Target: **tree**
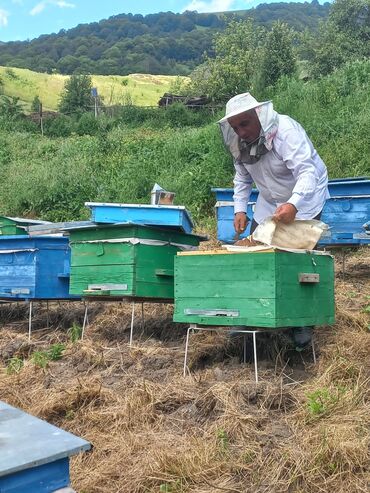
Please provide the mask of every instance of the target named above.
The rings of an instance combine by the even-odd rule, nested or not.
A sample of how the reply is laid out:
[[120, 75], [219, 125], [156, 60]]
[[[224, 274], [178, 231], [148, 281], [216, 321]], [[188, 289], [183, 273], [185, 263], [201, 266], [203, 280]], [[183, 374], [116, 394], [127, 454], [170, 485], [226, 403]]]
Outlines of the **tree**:
[[41, 101], [38, 95], [36, 95], [33, 100], [31, 104], [31, 110], [34, 112], [39, 112], [40, 110]]
[[322, 24], [318, 36], [314, 38], [312, 44], [313, 61], [311, 71], [314, 76], [318, 76], [327, 75], [345, 63], [351, 60], [366, 58], [370, 57], [370, 0], [335, 0], [331, 7], [328, 20]]
[[92, 81], [90, 75], [73, 75], [66, 81], [59, 105], [59, 109], [61, 113], [82, 113], [91, 110], [93, 103], [92, 96], [91, 98]]
[[207, 58], [204, 64], [194, 71], [191, 77], [192, 81], [191, 88], [194, 93], [207, 95], [215, 101], [223, 101], [238, 93], [248, 91], [252, 92], [256, 85], [259, 67], [258, 61], [260, 61], [266, 30], [256, 25], [250, 18], [245, 21], [231, 21], [223, 33], [216, 35], [214, 42], [215, 59]]
[[296, 59], [293, 47], [294, 34], [287, 24], [278, 21], [272, 24], [272, 29], [267, 33], [266, 42], [263, 51], [261, 66], [261, 80], [260, 80], [262, 88], [275, 85], [279, 78], [285, 75], [290, 76], [295, 74], [297, 69], [296, 63]]
[[15, 96], [10, 97], [3, 95], [0, 98], [0, 114], [10, 118], [15, 119], [19, 118], [23, 113], [23, 107], [20, 102], [20, 98]]

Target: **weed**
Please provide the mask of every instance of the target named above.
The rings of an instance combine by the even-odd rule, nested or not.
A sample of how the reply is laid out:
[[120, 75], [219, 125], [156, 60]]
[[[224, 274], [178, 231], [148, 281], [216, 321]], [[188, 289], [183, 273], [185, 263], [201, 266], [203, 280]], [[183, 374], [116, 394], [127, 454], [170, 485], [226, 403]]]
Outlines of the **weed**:
[[51, 346], [48, 350], [44, 350], [36, 351], [32, 354], [32, 360], [36, 366], [45, 369], [47, 366], [49, 361], [55, 361], [61, 359], [63, 353], [65, 349], [65, 345], [60, 343], [56, 343]]
[[61, 343], [55, 343], [57, 344], [53, 344], [47, 352], [48, 356], [48, 357], [50, 360], [55, 361], [61, 359], [64, 351], [65, 351], [65, 345]]
[[338, 402], [340, 398], [346, 391], [345, 387], [338, 386], [333, 389], [329, 389], [327, 388], [319, 389], [311, 393], [307, 394], [307, 404], [308, 410], [311, 415], [315, 417], [322, 415], [326, 413]]
[[225, 453], [228, 449], [229, 443], [227, 432], [223, 429], [219, 429], [217, 432], [217, 437], [221, 451], [221, 452]]
[[24, 362], [21, 358], [14, 356], [9, 361], [7, 365], [7, 369], [6, 370], [8, 375], [15, 374], [19, 373], [23, 367], [24, 366]]
[[73, 420], [75, 416], [75, 412], [72, 410], [67, 410], [65, 415], [65, 419], [69, 420]]
[[48, 353], [45, 351], [35, 351], [32, 355], [32, 361], [34, 362], [35, 366], [37, 366], [44, 369], [45, 367], [46, 369], [49, 360]]
[[177, 479], [177, 480], [171, 483], [162, 483], [160, 486], [160, 490], [159, 488], [160, 493], [172, 493], [181, 492], [183, 488], [182, 487], [183, 485], [181, 480], [179, 479]]
[[74, 343], [81, 339], [82, 335], [82, 327], [79, 325], [75, 323], [73, 323], [72, 327], [69, 328], [67, 332], [70, 339], [72, 343]]

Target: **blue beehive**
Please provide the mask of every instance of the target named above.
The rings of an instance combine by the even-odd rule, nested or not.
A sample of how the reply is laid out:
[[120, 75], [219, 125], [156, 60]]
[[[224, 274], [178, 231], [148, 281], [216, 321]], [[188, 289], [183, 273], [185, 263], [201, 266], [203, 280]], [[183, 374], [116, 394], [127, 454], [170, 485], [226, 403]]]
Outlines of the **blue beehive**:
[[[332, 197], [325, 203], [321, 219], [330, 226], [329, 235], [322, 238], [319, 243], [321, 246], [332, 245], [354, 245], [370, 243], [370, 236], [364, 233], [363, 224], [370, 219], [370, 179], [363, 177], [358, 178], [338, 179], [329, 181], [329, 191]], [[233, 225], [233, 188], [212, 188], [216, 195], [217, 233], [217, 239], [232, 244], [235, 240], [235, 233]], [[247, 213], [251, 220], [253, 217], [254, 206], [258, 196], [258, 191], [254, 189], [251, 195]], [[239, 237], [244, 238], [249, 235], [250, 223], [249, 228]]]
[[70, 250], [68, 238], [60, 236], [34, 236], [15, 235], [0, 237], [0, 298], [10, 300], [19, 299], [23, 300], [44, 299], [79, 299], [69, 294], [70, 258]]
[[128, 223], [166, 227], [170, 227], [178, 229], [187, 233], [191, 233], [193, 228], [193, 223], [189, 213], [183, 206], [163, 205], [129, 204], [107, 203], [86, 203], [85, 205], [91, 209], [91, 221], [98, 223]]
[[0, 493], [51, 493], [66, 487], [70, 486], [69, 463], [69, 457], [83, 451], [91, 449], [90, 443], [28, 414], [1, 401], [0, 402]]

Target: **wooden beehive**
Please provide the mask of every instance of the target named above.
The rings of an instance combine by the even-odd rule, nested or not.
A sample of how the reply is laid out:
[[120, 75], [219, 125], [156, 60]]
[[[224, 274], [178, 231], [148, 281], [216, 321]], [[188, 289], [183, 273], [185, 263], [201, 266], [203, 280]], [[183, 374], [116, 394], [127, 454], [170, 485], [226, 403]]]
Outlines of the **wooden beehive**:
[[205, 238], [168, 229], [161, 229], [139, 225], [127, 224], [129, 225], [102, 225], [70, 230], [70, 243], [72, 252], [70, 293], [75, 295], [109, 297], [125, 297], [172, 300], [174, 295], [174, 258], [177, 252], [183, 249], [192, 249], [198, 246], [200, 241]]
[[[363, 234], [363, 224], [370, 218], [370, 179], [365, 177], [330, 180], [328, 185], [330, 197], [325, 204], [322, 213], [321, 220], [329, 225], [329, 232], [320, 239], [319, 246], [337, 246], [370, 244], [370, 238]], [[235, 239], [235, 233], [233, 224], [234, 214], [233, 194], [234, 190], [230, 188], [212, 188], [216, 195], [217, 239], [227, 243], [233, 243]], [[253, 189], [247, 209], [247, 213], [250, 220], [253, 218], [254, 206], [258, 196], [258, 191]], [[250, 222], [245, 232], [239, 237], [243, 238], [249, 235], [251, 222]]]
[[70, 486], [69, 461], [70, 456], [91, 449], [90, 443], [63, 430], [0, 401], [0, 492], [5, 493], [49, 493], [59, 491]]
[[15, 235], [0, 237], [0, 298], [5, 299], [70, 299], [75, 297], [70, 296], [69, 291], [70, 252], [68, 238], [53, 236], [33, 236]]
[[334, 270], [333, 259], [329, 254], [293, 253], [272, 249], [261, 252], [226, 252], [222, 250], [210, 252], [198, 252], [194, 254], [179, 253], [175, 260], [175, 300], [174, 321], [180, 322], [211, 325], [267, 327], [272, 328], [328, 324], [334, 323]]
[[9, 217], [4, 216], [0, 216], [0, 236], [15, 235], [26, 235], [26, 227], [34, 225], [44, 225], [49, 223], [45, 221], [34, 220], [30, 219]]

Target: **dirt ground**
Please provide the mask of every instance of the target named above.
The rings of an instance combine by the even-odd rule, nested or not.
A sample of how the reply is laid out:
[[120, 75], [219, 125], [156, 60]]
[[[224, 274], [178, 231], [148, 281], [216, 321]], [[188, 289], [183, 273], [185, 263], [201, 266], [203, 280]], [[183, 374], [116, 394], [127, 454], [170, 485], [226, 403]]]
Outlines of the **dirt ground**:
[[[370, 249], [364, 248], [347, 255], [345, 273], [343, 277], [341, 255], [336, 259], [336, 299], [337, 321], [333, 327], [321, 327], [315, 330], [315, 343], [318, 359], [314, 366], [311, 351], [296, 353], [290, 346], [288, 334], [261, 336], [258, 343], [260, 384], [255, 385], [252, 359], [248, 351], [247, 363], [242, 363], [242, 339], [221, 333], [195, 335], [191, 338], [188, 375], [183, 377], [185, 326], [172, 323], [172, 306], [144, 304], [145, 319], [142, 326], [140, 306], [136, 315], [133, 347], [128, 347], [131, 305], [118, 303], [92, 304], [89, 310], [89, 325], [82, 340], [72, 342], [74, 333], [82, 323], [84, 312], [82, 303], [51, 304], [48, 330], [45, 306], [36, 306], [32, 337], [28, 342], [26, 306], [15, 304], [0, 306], [0, 399], [88, 440], [94, 445], [92, 451], [71, 459], [72, 486], [80, 493], [141, 493], [152, 492], [215, 493], [219, 492], [254, 493], [368, 492], [370, 488], [369, 424], [370, 408], [369, 376], [370, 362], [369, 326], [370, 320]], [[48, 351], [58, 342], [66, 348], [59, 359], [41, 364], [35, 355]]]

